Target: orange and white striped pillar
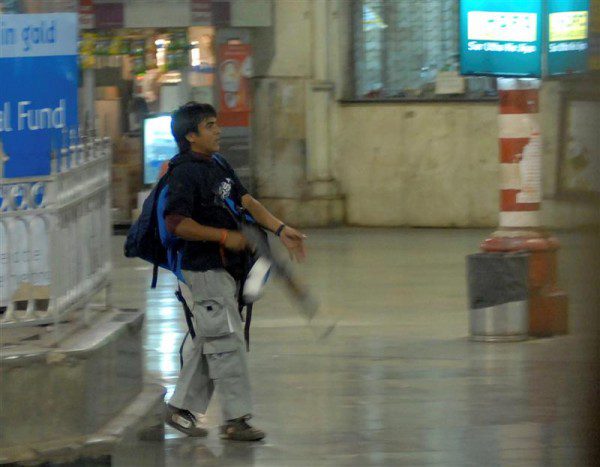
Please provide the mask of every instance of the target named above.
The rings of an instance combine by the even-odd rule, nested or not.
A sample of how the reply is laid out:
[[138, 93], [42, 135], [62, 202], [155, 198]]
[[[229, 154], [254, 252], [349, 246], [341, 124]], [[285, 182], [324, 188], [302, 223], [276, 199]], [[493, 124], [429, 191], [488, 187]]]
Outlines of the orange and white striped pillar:
[[500, 100], [499, 133], [501, 172], [501, 197], [500, 228], [540, 228], [540, 212], [542, 193], [541, 179], [542, 167], [542, 149], [540, 129], [538, 119], [540, 79], [522, 79], [498, 78], [498, 88]]
[[529, 335], [544, 336], [566, 333], [568, 328], [568, 302], [566, 293], [557, 287], [557, 253], [560, 243], [543, 229], [540, 214], [542, 198], [542, 138], [538, 117], [540, 80], [531, 78], [498, 78], [498, 88], [500, 100], [499, 131], [499, 141], [501, 172], [500, 209], [499, 229], [481, 244], [481, 248], [488, 252], [530, 251], [529, 282]]

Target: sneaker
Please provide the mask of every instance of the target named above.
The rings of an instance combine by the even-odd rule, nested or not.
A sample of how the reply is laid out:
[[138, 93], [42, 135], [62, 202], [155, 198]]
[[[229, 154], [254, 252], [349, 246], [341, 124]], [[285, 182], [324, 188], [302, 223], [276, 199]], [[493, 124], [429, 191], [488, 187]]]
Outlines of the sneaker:
[[262, 439], [267, 435], [263, 431], [253, 427], [247, 423], [249, 417], [245, 416], [232, 420], [228, 420], [226, 424], [220, 427], [220, 438], [236, 441], [257, 441]]
[[166, 404], [165, 415], [165, 423], [181, 432], [193, 437], [204, 437], [208, 435], [208, 431], [205, 429], [197, 426], [197, 420], [194, 414], [189, 411], [184, 409], [180, 409], [169, 404]]

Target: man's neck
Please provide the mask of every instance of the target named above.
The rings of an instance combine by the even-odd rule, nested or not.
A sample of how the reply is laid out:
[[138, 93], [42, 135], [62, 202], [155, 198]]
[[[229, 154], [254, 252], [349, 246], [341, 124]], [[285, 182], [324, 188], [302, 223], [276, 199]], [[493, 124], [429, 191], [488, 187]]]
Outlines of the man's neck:
[[198, 150], [190, 149], [190, 153], [195, 157], [201, 158], [204, 159], [211, 159], [211, 155], [206, 153], [197, 151]]

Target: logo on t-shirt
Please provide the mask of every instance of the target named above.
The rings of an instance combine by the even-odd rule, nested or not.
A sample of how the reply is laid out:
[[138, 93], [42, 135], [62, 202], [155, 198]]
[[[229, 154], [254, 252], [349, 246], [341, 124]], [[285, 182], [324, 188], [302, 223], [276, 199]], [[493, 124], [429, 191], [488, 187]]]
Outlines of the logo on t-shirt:
[[222, 181], [218, 187], [217, 192], [217, 196], [223, 201], [228, 198], [230, 197], [233, 182], [231, 178], [226, 178], [226, 179]]

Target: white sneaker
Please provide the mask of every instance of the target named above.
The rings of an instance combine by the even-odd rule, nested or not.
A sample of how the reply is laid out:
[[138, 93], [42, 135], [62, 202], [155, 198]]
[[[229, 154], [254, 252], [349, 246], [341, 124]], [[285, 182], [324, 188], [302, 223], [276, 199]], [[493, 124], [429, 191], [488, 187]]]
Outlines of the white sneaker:
[[192, 437], [204, 437], [208, 435], [208, 430], [202, 427], [193, 413], [184, 409], [180, 409], [169, 404], [166, 404], [164, 416], [165, 418], [165, 422], [172, 427]]

